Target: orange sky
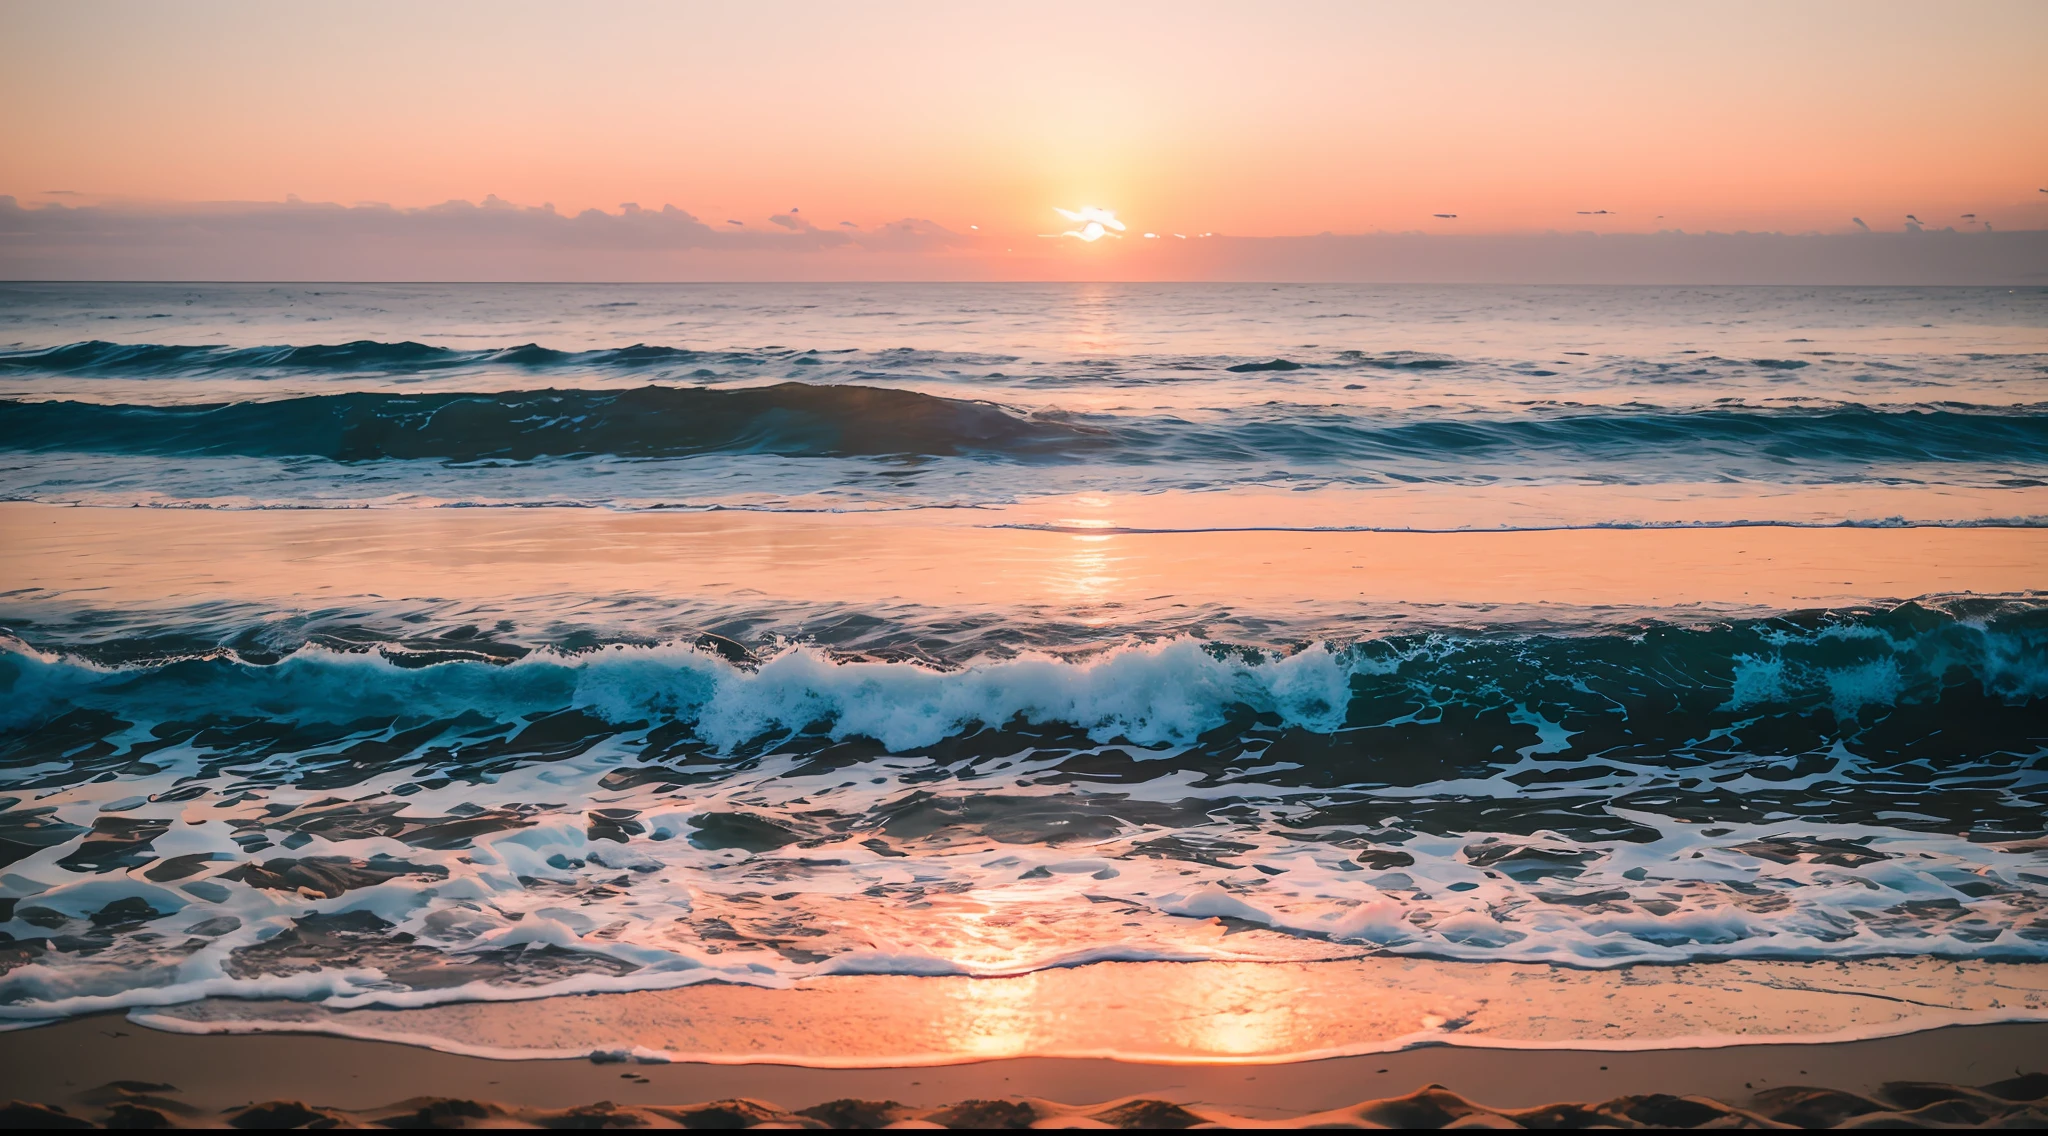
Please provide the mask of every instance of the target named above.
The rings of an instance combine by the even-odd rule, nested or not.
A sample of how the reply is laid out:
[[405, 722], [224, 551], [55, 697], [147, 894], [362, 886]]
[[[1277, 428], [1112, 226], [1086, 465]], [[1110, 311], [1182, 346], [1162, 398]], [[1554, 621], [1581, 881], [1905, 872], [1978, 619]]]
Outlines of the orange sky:
[[11, 0], [0, 16], [0, 191], [28, 204], [95, 199], [380, 201], [406, 207], [486, 196], [571, 209], [672, 203], [716, 225], [731, 217], [753, 226], [794, 205], [821, 225], [915, 217], [1005, 240], [1063, 228], [1051, 205], [1113, 207], [1134, 229], [1256, 236], [1385, 230], [1847, 229], [1851, 215], [1895, 231], [1909, 212], [1939, 228], [1973, 211], [2005, 228], [2044, 226], [2048, 180], [2048, 3], [1470, 4], [862, 4], [507, 4], [39, 3]]

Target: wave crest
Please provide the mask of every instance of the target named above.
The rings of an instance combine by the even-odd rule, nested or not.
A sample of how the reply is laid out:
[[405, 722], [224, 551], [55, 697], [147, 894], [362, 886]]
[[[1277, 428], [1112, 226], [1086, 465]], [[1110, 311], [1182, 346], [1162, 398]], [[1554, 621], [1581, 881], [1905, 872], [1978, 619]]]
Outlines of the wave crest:
[[757, 659], [729, 640], [655, 646], [616, 644], [570, 653], [542, 646], [508, 659], [415, 660], [404, 649], [351, 651], [309, 643], [255, 664], [224, 647], [152, 663], [101, 664], [16, 641], [0, 653], [1, 729], [29, 732], [67, 712], [93, 709], [159, 723], [262, 714], [291, 722], [454, 721], [467, 714], [509, 723], [544, 713], [578, 712], [619, 728], [678, 722], [701, 744], [723, 753], [791, 735], [871, 739], [890, 752], [917, 750], [985, 728], [1060, 726], [1100, 742], [1184, 748], [1220, 732], [1242, 743], [1292, 733], [1378, 738], [1365, 748], [1382, 749], [1408, 734], [1444, 735], [1444, 757], [1463, 750], [1492, 761], [1498, 749], [1591, 760], [1622, 744], [1655, 761], [1728, 740], [1762, 719], [1796, 723], [1769, 743], [1823, 745], [1873, 729], [1919, 729], [1914, 707], [1940, 709], [1946, 700], [1985, 706], [1983, 750], [2031, 751], [2010, 714], [2048, 699], [2048, 606], [1964, 601], [1951, 610], [1911, 603], [1892, 609], [1572, 635], [1419, 634], [1274, 652], [1180, 638], [1070, 656], [1036, 653], [975, 659], [953, 669], [835, 657], [816, 646], [782, 646]]
[[546, 390], [484, 394], [397, 395], [366, 392], [227, 404], [156, 406], [0, 400], [0, 445], [27, 450], [282, 457], [311, 456], [346, 461], [385, 459], [516, 460], [598, 453], [630, 457], [658, 457], [713, 452], [807, 456], [948, 455], [976, 452], [1022, 454], [1087, 445], [1092, 435], [1074, 426], [1025, 418], [992, 403], [939, 397], [904, 390], [848, 385], [824, 386], [790, 382], [767, 387], [719, 390], [653, 386], [622, 390]]

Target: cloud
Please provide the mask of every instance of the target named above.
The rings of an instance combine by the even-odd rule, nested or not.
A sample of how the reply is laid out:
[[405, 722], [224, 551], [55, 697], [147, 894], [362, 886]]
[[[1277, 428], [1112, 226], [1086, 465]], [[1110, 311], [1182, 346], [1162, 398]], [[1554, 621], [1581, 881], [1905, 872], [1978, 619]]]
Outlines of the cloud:
[[927, 253], [969, 245], [973, 240], [928, 220], [907, 218], [869, 229], [857, 230], [856, 238], [863, 248], [885, 251]]
[[2048, 285], [2048, 229], [2035, 231], [1875, 233], [1677, 232], [1598, 234], [1589, 232], [1494, 235], [1456, 235], [1420, 232], [1253, 239], [1218, 236], [1209, 240], [1139, 245], [1182, 253], [1192, 269], [1182, 279], [1420, 283], [1756, 285]]
[[1116, 218], [1115, 211], [1092, 206], [1084, 206], [1078, 212], [1055, 206], [1054, 211], [1067, 220], [1079, 224], [1080, 228], [1063, 231], [1059, 236], [1093, 243], [1106, 237], [1114, 237], [1126, 230], [1126, 224]]
[[615, 212], [593, 209], [565, 215], [550, 204], [524, 207], [491, 195], [476, 203], [457, 199], [430, 206], [402, 209], [376, 203], [259, 202], [48, 204], [25, 208], [12, 196], [0, 196], [0, 271], [17, 276], [20, 262], [72, 256], [85, 260], [161, 259], [182, 254], [207, 263], [242, 258], [260, 262], [379, 252], [408, 263], [436, 253], [454, 257], [528, 255], [552, 258], [564, 254], [752, 253], [791, 256], [836, 252], [932, 250], [961, 246], [966, 238], [928, 220], [908, 219], [872, 230], [822, 230], [796, 215], [772, 216], [775, 228], [754, 229], [734, 223], [714, 226], [670, 204], [654, 210], [626, 202]]
[[792, 211], [746, 227], [707, 221], [673, 206], [566, 212], [489, 197], [417, 208], [302, 202], [22, 204], [0, 195], [0, 277], [18, 279], [341, 280], [1217, 280], [1454, 283], [2048, 284], [2048, 232], [2033, 230], [1816, 234], [1556, 233], [1510, 234], [1387, 233], [1290, 237], [1022, 242], [912, 218], [862, 228], [843, 222], [821, 229]]

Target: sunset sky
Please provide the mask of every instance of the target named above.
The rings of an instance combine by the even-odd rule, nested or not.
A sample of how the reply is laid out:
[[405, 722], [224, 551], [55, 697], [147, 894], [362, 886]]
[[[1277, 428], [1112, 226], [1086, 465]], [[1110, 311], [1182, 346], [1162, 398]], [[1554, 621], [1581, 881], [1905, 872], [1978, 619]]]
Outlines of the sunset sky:
[[382, 203], [402, 209], [487, 198], [572, 212], [671, 205], [722, 231], [788, 232], [803, 224], [855, 233], [907, 218], [930, 222], [985, 257], [1071, 228], [1053, 208], [1112, 208], [1131, 228], [1102, 247], [1211, 232], [1250, 237], [1407, 231], [1479, 233], [1747, 230], [1898, 231], [1911, 213], [1928, 227], [2048, 228], [2048, 3], [1652, 4], [1101, 3], [1012, 6], [903, 2], [860, 4], [132, 3], [8, 1], [0, 14], [0, 191], [21, 203], [177, 211], [204, 202]]

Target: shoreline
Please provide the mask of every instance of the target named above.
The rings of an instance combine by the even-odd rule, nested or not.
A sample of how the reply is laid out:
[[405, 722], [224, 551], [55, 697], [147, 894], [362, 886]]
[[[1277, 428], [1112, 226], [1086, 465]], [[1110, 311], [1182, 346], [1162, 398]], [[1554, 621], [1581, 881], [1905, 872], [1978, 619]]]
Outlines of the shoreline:
[[1912, 957], [1825, 961], [1731, 960], [1590, 970], [1542, 964], [1450, 961], [1379, 956], [1314, 962], [1102, 962], [999, 978], [868, 974], [815, 977], [778, 987], [709, 982], [638, 992], [565, 994], [526, 1000], [449, 1002], [413, 1008], [333, 1008], [305, 1001], [215, 999], [128, 1011], [129, 1021], [155, 1030], [196, 1036], [319, 1034], [492, 1060], [606, 1060], [829, 1069], [926, 1068], [1013, 1058], [1104, 1060], [1162, 1065], [1260, 1067], [1404, 1052], [1430, 1047], [1501, 1051], [1701, 1052], [1759, 1044], [1824, 1045], [1867, 1042], [1947, 1027], [2040, 1024], [2048, 1030], [2048, 965]]

